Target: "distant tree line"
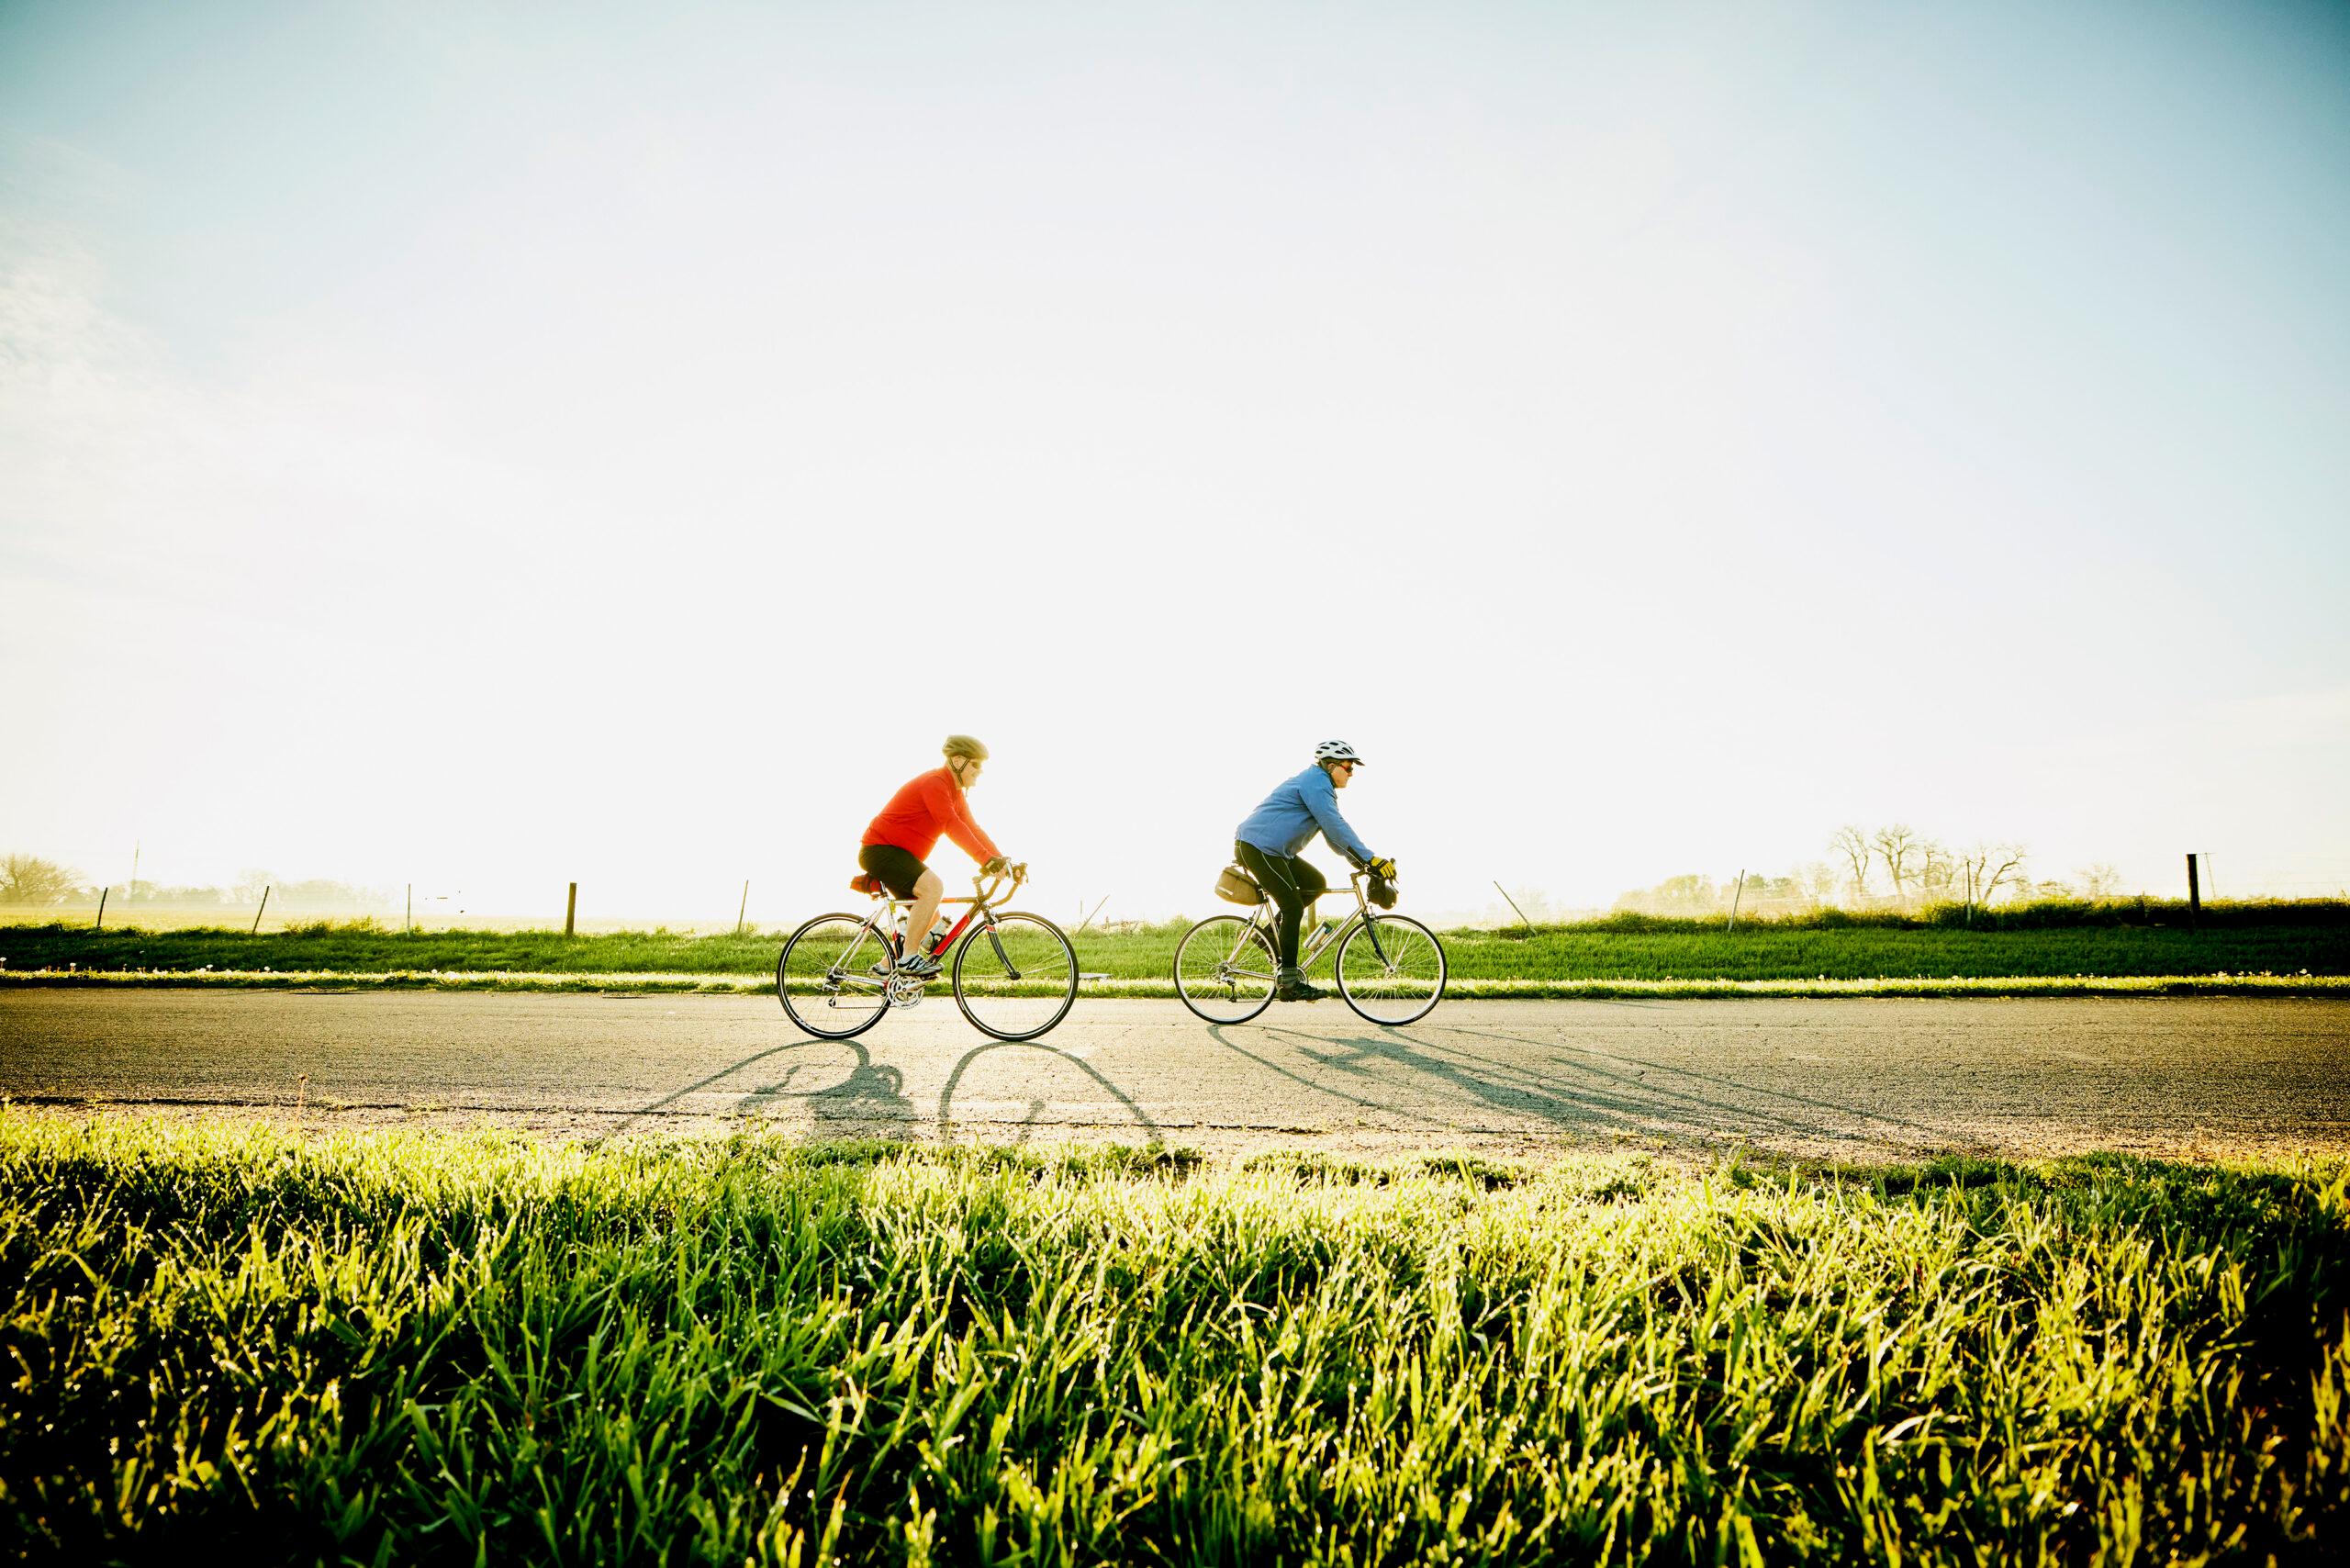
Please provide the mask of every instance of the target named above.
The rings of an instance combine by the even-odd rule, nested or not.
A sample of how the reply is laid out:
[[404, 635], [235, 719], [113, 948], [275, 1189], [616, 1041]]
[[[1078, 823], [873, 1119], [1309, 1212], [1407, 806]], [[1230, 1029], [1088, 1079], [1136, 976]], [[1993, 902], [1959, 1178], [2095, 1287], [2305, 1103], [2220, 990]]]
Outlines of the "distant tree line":
[[1830, 835], [1827, 857], [1780, 876], [1750, 873], [1743, 882], [1693, 873], [1669, 878], [1653, 887], [1624, 893], [1615, 903], [1617, 910], [1661, 915], [1708, 915], [1738, 909], [1760, 914], [1805, 912], [1827, 908], [1908, 911], [1948, 905], [1984, 907], [1998, 902], [2067, 900], [2103, 901], [2122, 896], [2121, 878], [2110, 865], [2096, 864], [2077, 870], [2068, 879], [2033, 879], [2027, 846], [2016, 841], [1978, 842], [1956, 848], [1901, 823], [1873, 829], [1847, 823]]
[[[389, 892], [328, 879], [285, 879], [265, 869], [248, 869], [229, 887], [165, 885], [141, 880], [111, 888], [108, 903], [187, 908], [254, 906], [267, 888], [272, 909], [389, 909], [396, 902]], [[105, 889], [86, 882], [79, 870], [37, 857], [13, 853], [0, 857], [0, 906], [73, 907], [95, 904]]]
[[65, 902], [78, 888], [79, 873], [39, 857], [12, 853], [0, 857], [0, 903], [40, 906]]

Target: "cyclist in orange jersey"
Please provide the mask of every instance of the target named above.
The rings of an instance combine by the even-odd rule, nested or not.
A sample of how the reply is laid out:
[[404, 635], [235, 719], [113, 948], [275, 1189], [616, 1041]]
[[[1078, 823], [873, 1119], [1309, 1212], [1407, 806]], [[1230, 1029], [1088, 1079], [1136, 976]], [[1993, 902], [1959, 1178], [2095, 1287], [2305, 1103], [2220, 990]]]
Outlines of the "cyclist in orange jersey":
[[858, 859], [859, 867], [880, 880], [896, 898], [912, 901], [903, 948], [897, 960], [897, 972], [923, 978], [938, 974], [940, 964], [922, 950], [945, 893], [945, 882], [925, 863], [943, 834], [992, 874], [1006, 868], [1007, 859], [971, 816], [965, 794], [977, 781], [990, 755], [985, 745], [970, 735], [954, 734], [943, 743], [944, 766], [917, 776], [900, 789], [866, 829]]

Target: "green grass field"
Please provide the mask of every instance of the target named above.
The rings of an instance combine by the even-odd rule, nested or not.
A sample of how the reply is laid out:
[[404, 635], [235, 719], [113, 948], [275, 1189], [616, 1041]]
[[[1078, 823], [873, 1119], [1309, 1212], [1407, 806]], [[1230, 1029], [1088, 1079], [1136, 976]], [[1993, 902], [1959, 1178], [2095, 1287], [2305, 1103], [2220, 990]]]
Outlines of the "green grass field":
[[2313, 1559], [2350, 1524], [2350, 1170], [2199, 1169], [2107, 1157], [2032, 1168], [1969, 1163], [1858, 1174], [1588, 1159], [1536, 1170], [1439, 1157], [1386, 1169], [1283, 1155], [1222, 1168], [1178, 1153], [813, 1149], [751, 1140], [588, 1149], [485, 1136], [298, 1136], [45, 1119], [0, 1114], [1, 1527], [9, 1554], [70, 1560], [823, 1562], [1785, 1562]]
[[[2059, 906], [2059, 910], [2001, 912], [1980, 929], [1945, 919], [1846, 918], [1749, 924], [1731, 932], [1719, 924], [1627, 917], [1526, 931], [1453, 931], [1444, 934], [1453, 976], [1464, 981], [1873, 980], [1882, 978], [2274, 975], [2350, 976], [2350, 905], [2330, 903], [2216, 906], [2194, 930], [2176, 906]], [[74, 925], [0, 927], [0, 969], [319, 971], [344, 974], [442, 971], [556, 975], [772, 976], [782, 934], [696, 936], [655, 931], [564, 937], [559, 932], [398, 931], [341, 923], [252, 936], [238, 930], [93, 930]], [[1129, 981], [1165, 980], [1182, 925], [1169, 924], [1075, 934], [1081, 969]]]

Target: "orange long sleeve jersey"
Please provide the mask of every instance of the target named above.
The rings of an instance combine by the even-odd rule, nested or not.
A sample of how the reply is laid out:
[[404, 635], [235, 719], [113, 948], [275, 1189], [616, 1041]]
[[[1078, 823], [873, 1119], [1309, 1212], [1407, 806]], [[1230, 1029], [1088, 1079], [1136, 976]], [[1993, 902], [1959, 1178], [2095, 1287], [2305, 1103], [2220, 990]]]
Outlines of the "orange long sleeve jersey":
[[1002, 853], [972, 818], [962, 790], [947, 767], [942, 767], [916, 777], [900, 789], [869, 824], [861, 841], [864, 846], [886, 845], [899, 847], [926, 864], [942, 834], [981, 865]]

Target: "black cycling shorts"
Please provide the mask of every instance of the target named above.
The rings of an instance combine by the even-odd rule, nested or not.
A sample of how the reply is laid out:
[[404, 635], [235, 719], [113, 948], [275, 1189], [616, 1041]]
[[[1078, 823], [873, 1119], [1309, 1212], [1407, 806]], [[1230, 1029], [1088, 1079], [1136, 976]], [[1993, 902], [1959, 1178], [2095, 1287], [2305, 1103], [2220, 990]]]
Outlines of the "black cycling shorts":
[[908, 851], [890, 845], [867, 845], [861, 847], [858, 858], [860, 868], [878, 877], [892, 894], [901, 899], [910, 899], [915, 897], [915, 884], [926, 869], [925, 865]]

